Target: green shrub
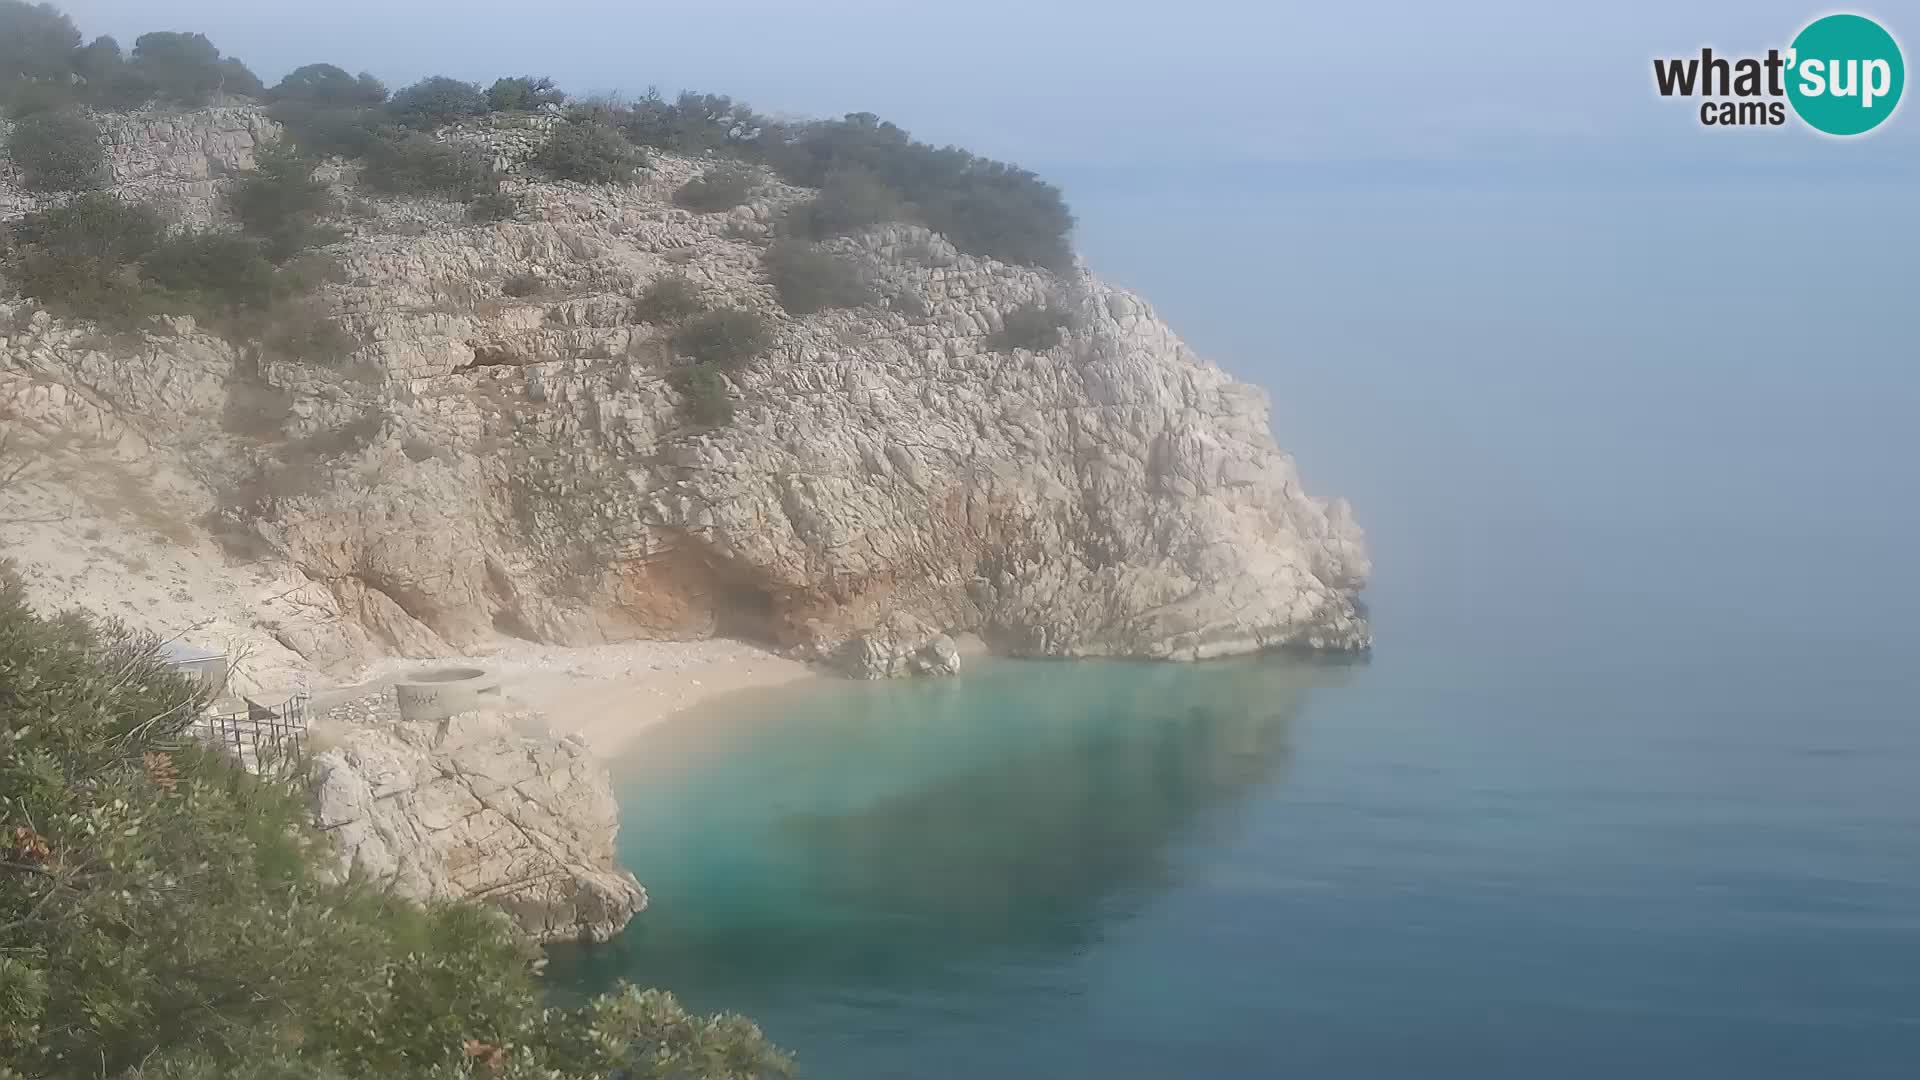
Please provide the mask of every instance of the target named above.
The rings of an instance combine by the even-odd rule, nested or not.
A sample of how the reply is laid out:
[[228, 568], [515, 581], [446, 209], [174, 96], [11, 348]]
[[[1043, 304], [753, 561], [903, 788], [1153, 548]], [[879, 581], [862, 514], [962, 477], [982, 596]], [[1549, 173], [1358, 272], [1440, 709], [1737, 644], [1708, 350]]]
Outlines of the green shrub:
[[756, 151], [790, 183], [821, 188], [839, 171], [857, 167], [897, 194], [912, 211], [911, 218], [939, 232], [961, 250], [1016, 264], [1042, 266], [1062, 273], [1072, 268], [1071, 233], [1074, 221], [1058, 189], [1025, 170], [952, 147], [938, 148], [912, 140], [904, 130], [864, 112], [838, 121], [818, 122], [778, 131], [757, 141]]
[[659, 324], [673, 324], [706, 310], [706, 303], [697, 284], [683, 274], [669, 272], [654, 279], [635, 302], [632, 317], [639, 322]]
[[764, 266], [784, 308], [792, 314], [802, 315], [839, 307], [855, 307], [874, 302], [876, 297], [867, 275], [852, 261], [829, 254], [800, 241], [786, 240], [775, 244], [765, 255]]
[[712, 364], [702, 363], [672, 370], [668, 376], [669, 385], [681, 395], [680, 408], [693, 423], [709, 426], [723, 426], [731, 422], [735, 413], [729, 383], [718, 367]]
[[115, 38], [103, 35], [73, 54], [73, 71], [78, 83], [75, 89], [83, 100], [96, 107], [111, 110], [132, 109], [152, 101], [159, 91], [152, 78], [140, 68], [126, 61]]
[[19, 169], [23, 186], [33, 191], [71, 191], [97, 189], [106, 180], [107, 170], [99, 130], [91, 120], [77, 111], [58, 110], [32, 114], [16, 122], [7, 140], [7, 151]]
[[43, 113], [75, 109], [83, 100], [72, 84], [57, 83], [19, 82], [11, 87], [0, 86], [0, 105], [8, 116], [17, 120]]
[[510, 220], [517, 213], [517, 206], [513, 198], [500, 191], [496, 191], [476, 196], [468, 203], [467, 216], [469, 221], [482, 224]]
[[268, 355], [277, 359], [335, 369], [343, 367], [362, 345], [317, 298], [303, 295], [276, 306], [270, 311], [261, 344]]
[[0, 573], [0, 793], [0, 824], [9, 872], [0, 875], [0, 1057], [10, 1075], [175, 1080], [432, 1076], [585, 1080], [589, 1077], [670, 1075], [695, 1080], [757, 1080], [789, 1074], [792, 1063], [743, 1018], [691, 1016], [668, 995], [625, 988], [577, 1007], [544, 1009], [529, 967], [532, 952], [497, 914], [460, 904], [418, 907], [375, 888], [333, 882], [331, 845], [315, 829], [301, 778], [251, 774], [195, 740], [189, 731], [205, 699], [154, 656], [154, 643], [75, 614], [47, 620], [34, 614], [16, 575]]
[[242, 61], [234, 57], [226, 57], [221, 60], [219, 65], [222, 83], [218, 91], [225, 94], [234, 94], [256, 99], [265, 98], [266, 90], [262, 82]]
[[618, 127], [636, 144], [693, 156], [711, 153], [737, 156], [751, 149], [766, 123], [744, 104], [719, 95], [684, 92], [669, 104], [656, 92], [650, 90], [647, 96], [619, 110]]
[[190, 108], [204, 105], [218, 93], [259, 97], [263, 91], [257, 78], [237, 58], [225, 57], [202, 34], [163, 32], [141, 35], [129, 60], [112, 37], [103, 36], [82, 47], [79, 33], [67, 17], [48, 4], [33, 5], [16, 0], [0, 0], [0, 103], [14, 116], [82, 103], [109, 109], [126, 109], [159, 97], [169, 104]]
[[136, 266], [82, 257], [64, 257], [39, 248], [25, 248], [10, 261], [9, 273], [23, 294], [34, 298], [52, 311], [70, 317], [95, 320], [115, 326], [129, 326], [156, 311]]
[[601, 184], [624, 183], [631, 180], [636, 169], [644, 163], [642, 156], [618, 131], [598, 123], [574, 121], [555, 124], [534, 159], [534, 163], [559, 179]]
[[417, 129], [426, 130], [485, 114], [488, 110], [487, 97], [476, 85], [443, 76], [434, 76], [420, 81], [395, 93], [386, 109], [395, 122]]
[[384, 103], [388, 96], [386, 87], [376, 77], [364, 72], [356, 77], [331, 64], [317, 63], [302, 66], [289, 73], [267, 95], [275, 102], [298, 102], [320, 107], [354, 109], [374, 107]]
[[29, 213], [12, 226], [13, 239], [7, 250], [7, 274], [24, 293], [61, 314], [126, 324], [150, 313], [152, 306], [140, 279], [138, 263], [161, 244], [166, 226], [149, 206], [126, 203], [107, 193], [86, 193], [61, 206]]
[[246, 66], [234, 58], [222, 58], [219, 51], [203, 33], [153, 32], [136, 38], [131, 61], [158, 96], [169, 103], [188, 108], [204, 106], [217, 94], [227, 93], [256, 97], [265, 94], [260, 82]]
[[306, 253], [289, 260], [278, 269], [275, 275], [275, 296], [281, 298], [297, 296], [317, 291], [325, 284], [342, 282], [346, 279], [342, 267], [336, 258], [326, 254]]
[[61, 206], [28, 214], [12, 228], [13, 239], [5, 254], [5, 271], [24, 293], [63, 314], [126, 326], [154, 313], [185, 313], [218, 317], [230, 332], [246, 332], [275, 302], [309, 293], [329, 277], [328, 260], [318, 256], [292, 260], [280, 271], [268, 260], [269, 242], [237, 233], [190, 231], [168, 238], [164, 224], [152, 209], [103, 193], [86, 193]]
[[306, 153], [321, 157], [337, 155], [350, 158], [366, 156], [379, 140], [387, 118], [382, 110], [370, 107], [334, 106], [290, 98], [273, 102], [268, 111], [270, 117], [283, 126], [288, 139]]
[[547, 77], [524, 76], [497, 79], [486, 92], [487, 106], [492, 112], [534, 111], [550, 104], [559, 104], [565, 100], [565, 94], [556, 88], [553, 80]]
[[710, 364], [725, 368], [740, 366], [761, 353], [772, 344], [772, 330], [765, 318], [755, 312], [738, 308], [724, 308], [696, 316], [680, 326], [672, 338], [676, 351], [700, 364]]
[[710, 168], [681, 186], [674, 194], [674, 201], [677, 206], [700, 213], [725, 211], [741, 205], [750, 199], [757, 185], [755, 170], [739, 164], [726, 164]]
[[289, 143], [273, 143], [255, 152], [255, 168], [234, 184], [226, 199], [230, 210], [246, 232], [268, 242], [268, 256], [279, 262], [324, 239], [318, 225], [319, 220], [333, 209], [334, 201], [328, 185], [313, 176], [317, 162]]
[[994, 346], [1001, 350], [1024, 349], [1035, 351], [1045, 351], [1058, 345], [1062, 339], [1061, 329], [1068, 323], [1065, 315], [1044, 305], [1029, 303], [1002, 313], [1002, 328], [992, 339]]
[[843, 167], [830, 174], [816, 197], [792, 208], [785, 224], [791, 235], [819, 240], [854, 233], [881, 223], [904, 220], [907, 216], [907, 210], [899, 195], [863, 168]]
[[165, 224], [150, 206], [126, 202], [111, 193], [86, 193], [58, 206], [26, 214], [14, 226], [15, 242], [121, 263], [138, 261], [157, 246], [165, 235]]
[[156, 300], [163, 309], [218, 314], [232, 311], [265, 308], [275, 294], [275, 272], [262, 241], [235, 233], [187, 231], [162, 242], [141, 263], [142, 274], [168, 296]]
[[80, 47], [82, 36], [69, 17], [50, 4], [35, 4], [14, 0], [0, 0], [0, 89], [36, 82], [63, 82], [69, 74], [69, 59]]
[[541, 292], [544, 287], [541, 279], [532, 273], [520, 272], [510, 276], [503, 281], [501, 288], [504, 294], [511, 297], [522, 298], [535, 295]]
[[477, 145], [441, 142], [426, 134], [415, 132], [395, 138], [380, 138], [371, 145], [360, 179], [375, 190], [391, 194], [416, 195], [435, 195], [463, 202], [497, 190], [498, 182], [489, 153]]

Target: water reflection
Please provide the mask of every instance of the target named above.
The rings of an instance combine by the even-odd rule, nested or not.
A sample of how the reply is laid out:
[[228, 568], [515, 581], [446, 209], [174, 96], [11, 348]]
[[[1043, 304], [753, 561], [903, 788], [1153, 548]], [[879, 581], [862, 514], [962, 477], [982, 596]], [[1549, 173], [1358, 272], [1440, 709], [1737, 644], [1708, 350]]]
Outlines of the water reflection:
[[652, 891], [655, 906], [610, 946], [556, 951], [550, 971], [555, 985], [591, 991], [623, 977], [677, 990], [696, 1005], [768, 1009], [772, 997], [916, 994], [1002, 976], [1008, 962], [1026, 971], [1078, 954], [1172, 880], [1176, 835], [1219, 825], [1242, 793], [1273, 780], [1289, 754], [1289, 727], [1311, 688], [1342, 677], [1340, 669], [1281, 658], [1190, 667], [1158, 664], [993, 662], [978, 665], [960, 681], [872, 684], [829, 683], [768, 696], [742, 713], [694, 718], [651, 735], [621, 773], [622, 858]]

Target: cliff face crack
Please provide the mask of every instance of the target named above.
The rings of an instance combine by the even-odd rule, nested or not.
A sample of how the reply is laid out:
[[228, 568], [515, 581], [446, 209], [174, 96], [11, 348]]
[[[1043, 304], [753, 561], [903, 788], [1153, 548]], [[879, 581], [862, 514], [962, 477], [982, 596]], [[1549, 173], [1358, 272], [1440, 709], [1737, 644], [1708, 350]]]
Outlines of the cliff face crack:
[[[559, 844], [555, 838], [538, 834], [521, 822], [510, 807], [499, 805], [482, 794], [475, 786], [472, 779], [455, 767], [441, 766], [441, 775], [463, 786], [475, 802], [485, 811], [490, 811], [504, 821], [517, 832], [526, 851], [533, 853], [535, 858], [545, 855], [553, 863], [546, 872], [520, 880], [544, 883], [563, 877], [565, 873], [561, 861], [553, 856], [550, 849]], [[508, 885], [504, 883], [482, 891], [482, 894], [497, 894], [509, 890]]]

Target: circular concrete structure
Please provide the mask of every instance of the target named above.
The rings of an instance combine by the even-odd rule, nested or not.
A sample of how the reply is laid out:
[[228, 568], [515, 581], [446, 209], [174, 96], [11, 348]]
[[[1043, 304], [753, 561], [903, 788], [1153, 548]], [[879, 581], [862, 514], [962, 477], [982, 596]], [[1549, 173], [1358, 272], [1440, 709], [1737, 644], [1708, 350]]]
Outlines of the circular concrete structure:
[[395, 680], [395, 693], [399, 712], [404, 720], [420, 722], [444, 720], [458, 713], [497, 709], [501, 703], [501, 684], [498, 676], [478, 668], [459, 667], [427, 670], [410, 674]]

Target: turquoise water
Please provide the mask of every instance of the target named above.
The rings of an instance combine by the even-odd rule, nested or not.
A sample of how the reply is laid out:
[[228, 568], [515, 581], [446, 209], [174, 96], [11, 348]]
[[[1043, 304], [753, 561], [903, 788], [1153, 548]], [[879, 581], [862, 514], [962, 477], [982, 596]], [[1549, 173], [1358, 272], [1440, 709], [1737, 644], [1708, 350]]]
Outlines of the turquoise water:
[[[650, 732], [619, 771], [625, 859], [656, 903], [616, 944], [555, 957], [560, 985], [587, 988], [624, 976], [754, 1016], [822, 1078], [1312, 1077], [1316, 1080], [1826, 1080], [1920, 1077], [1920, 579], [1912, 560], [1920, 525], [1920, 403], [1909, 265], [1920, 209], [1903, 191], [1744, 191], [1205, 193], [1178, 204], [1123, 194], [1077, 196], [1095, 265], [1142, 289], [1196, 345], [1273, 390], [1276, 438], [1299, 456], [1310, 489], [1351, 495], [1375, 549], [1375, 656], [1350, 665], [1269, 658], [1199, 666], [982, 662], [953, 683], [810, 685]], [[1773, 274], [1785, 241], [1816, 234], [1847, 274]]]
[[[621, 770], [622, 858], [649, 885], [656, 906], [610, 947], [559, 954], [552, 973], [565, 986], [599, 986], [618, 976], [675, 989], [696, 1006], [751, 1013], [817, 1077], [1138, 1077], [1255, 1075], [1341, 1077], [1911, 1077], [1920, 1049], [1920, 737], [1907, 719], [1875, 713], [1858, 674], [1835, 668], [1805, 703], [1793, 697], [1804, 676], [1776, 669], [1744, 686], [1718, 687], [1677, 663], [1636, 672], [1599, 670], [1580, 690], [1512, 667], [1496, 685], [1458, 667], [1314, 664], [1275, 658], [1195, 667], [984, 661], [953, 683], [823, 684], [766, 695], [725, 715], [694, 716], [651, 734]], [[1684, 697], [1702, 708], [1685, 724], [1660, 702]]]

